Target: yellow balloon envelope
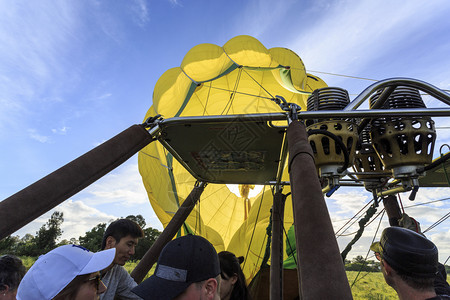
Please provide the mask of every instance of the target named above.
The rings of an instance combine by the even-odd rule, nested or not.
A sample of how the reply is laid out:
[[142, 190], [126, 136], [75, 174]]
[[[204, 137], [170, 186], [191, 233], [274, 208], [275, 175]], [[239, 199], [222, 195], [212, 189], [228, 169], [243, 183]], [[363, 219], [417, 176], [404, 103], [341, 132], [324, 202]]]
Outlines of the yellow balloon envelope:
[[[153, 96], [153, 104], [148, 111], [144, 119], [159, 114], [165, 118], [279, 112], [283, 110], [272, 100], [277, 96], [283, 97], [286, 101], [297, 104], [305, 111], [307, 97], [313, 90], [327, 86], [320, 78], [306, 73], [304, 65], [299, 56], [289, 49], [283, 48], [266, 49], [256, 38], [248, 36], [237, 36], [221, 47], [213, 44], [201, 44], [192, 48], [183, 59], [180, 67], [169, 69], [160, 77], [155, 86]], [[270, 211], [273, 201], [271, 186], [255, 186], [256, 195], [252, 195], [253, 186], [240, 186], [234, 194], [232, 185], [218, 184], [208, 184], [198, 203], [186, 221], [179, 234], [192, 233], [202, 235], [214, 245], [217, 251], [227, 250], [246, 258], [242, 268], [249, 282], [259, 269], [265, 255], [268, 238], [266, 230], [270, 222]], [[151, 204], [159, 219], [165, 227], [193, 188], [196, 180], [159, 142], [154, 142], [139, 152], [139, 169]], [[293, 223], [291, 198], [286, 200], [285, 219], [286, 232]], [[281, 180], [290, 180], [286, 169]], [[283, 192], [288, 193], [290, 189], [286, 187]]]

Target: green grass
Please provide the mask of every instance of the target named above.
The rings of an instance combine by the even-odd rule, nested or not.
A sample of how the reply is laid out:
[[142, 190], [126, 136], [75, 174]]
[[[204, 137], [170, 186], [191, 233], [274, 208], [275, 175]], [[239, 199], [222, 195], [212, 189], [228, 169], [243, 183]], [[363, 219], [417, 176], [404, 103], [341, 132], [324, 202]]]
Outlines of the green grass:
[[[131, 273], [134, 268], [136, 267], [139, 262], [140, 261], [128, 261], [124, 266], [124, 268], [129, 272], [127, 273]], [[151, 269], [144, 278], [143, 280], [144, 280], [153, 274], [156, 266], [156, 262]]]
[[393, 289], [385, 283], [383, 276], [381, 272], [367, 273], [361, 272], [358, 277], [357, 281], [353, 284], [354, 280], [357, 275], [358, 271], [347, 271], [347, 276], [349, 280], [349, 283], [352, 287], [351, 288], [353, 296], [355, 300], [360, 299], [383, 300], [394, 299], [398, 299], [398, 297], [394, 289]]

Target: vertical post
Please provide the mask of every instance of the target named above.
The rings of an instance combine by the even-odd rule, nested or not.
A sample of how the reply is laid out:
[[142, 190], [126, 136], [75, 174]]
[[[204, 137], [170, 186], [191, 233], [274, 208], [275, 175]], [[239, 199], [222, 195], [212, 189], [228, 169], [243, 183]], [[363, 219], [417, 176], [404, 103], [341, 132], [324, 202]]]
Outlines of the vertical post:
[[274, 196], [274, 199], [272, 213], [272, 236], [271, 253], [270, 276], [270, 300], [283, 300], [283, 233], [284, 211], [285, 202], [286, 196], [281, 193], [281, 191], [277, 191]]
[[396, 196], [392, 195], [386, 196], [388, 197], [383, 198], [383, 204], [385, 208], [387, 215], [389, 219], [390, 226], [399, 226], [399, 219], [402, 218], [402, 214], [397, 200]]
[[171, 241], [177, 232], [181, 227], [195, 206], [204, 190], [206, 183], [202, 182], [197, 186], [196, 185], [182, 204], [161, 234], [151, 247], [145, 254], [130, 275], [138, 283], [140, 283], [151, 268], [158, 258], [160, 253], [166, 244]]
[[287, 134], [289, 153], [289, 169], [294, 215], [294, 224], [296, 239], [298, 272], [299, 276], [299, 292], [302, 299], [352, 299], [352, 295], [331, 222], [315, 167], [313, 154], [307, 138], [307, 134], [304, 123], [294, 120], [288, 127]]

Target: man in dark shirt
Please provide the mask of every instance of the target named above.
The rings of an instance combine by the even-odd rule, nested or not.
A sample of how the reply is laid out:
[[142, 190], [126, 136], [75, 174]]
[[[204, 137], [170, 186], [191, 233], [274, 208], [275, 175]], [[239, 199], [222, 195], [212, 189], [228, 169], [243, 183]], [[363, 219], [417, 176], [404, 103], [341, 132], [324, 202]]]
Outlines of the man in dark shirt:
[[450, 299], [450, 295], [437, 295], [434, 286], [436, 280], [440, 280], [438, 272], [438, 249], [432, 242], [421, 235], [409, 229], [398, 227], [388, 227], [382, 233], [380, 242], [373, 243], [371, 247], [380, 263], [383, 275], [387, 284], [394, 288], [401, 300], [406, 299], [430, 300], [441, 299]]

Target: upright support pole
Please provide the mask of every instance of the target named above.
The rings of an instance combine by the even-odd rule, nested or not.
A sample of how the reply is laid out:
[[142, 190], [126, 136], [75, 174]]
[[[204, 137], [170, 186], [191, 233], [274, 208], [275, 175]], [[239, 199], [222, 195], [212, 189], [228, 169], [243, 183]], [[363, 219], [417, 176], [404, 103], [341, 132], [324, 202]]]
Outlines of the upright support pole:
[[402, 215], [397, 199], [395, 195], [390, 195], [384, 198], [383, 199], [383, 204], [385, 208], [387, 215], [389, 219], [390, 226], [399, 226], [399, 221], [402, 217]]
[[270, 300], [283, 300], [283, 233], [284, 211], [285, 202], [286, 196], [281, 193], [281, 191], [277, 191], [274, 196], [274, 199], [272, 211], [272, 236], [271, 253], [270, 276]]
[[307, 138], [307, 134], [303, 123], [299, 121], [294, 121], [288, 126], [287, 134], [289, 153], [289, 168], [293, 206], [297, 253], [297, 262], [299, 277], [299, 292], [303, 300], [316, 299], [352, 299], [352, 295], [331, 222], [315, 167], [313, 154]]
[[158, 258], [160, 253], [166, 244], [171, 241], [177, 232], [181, 227], [195, 206], [204, 190], [206, 183], [202, 182], [197, 186], [196, 185], [182, 204], [161, 234], [151, 247], [145, 254], [130, 275], [138, 283], [140, 283], [151, 268]]
[[123, 163], [153, 140], [152, 135], [145, 129], [144, 125], [133, 125], [119, 134], [76, 159], [50, 174], [13, 195], [6, 199], [0, 202], [0, 240], [9, 235], [53, 208], [83, 189]]

